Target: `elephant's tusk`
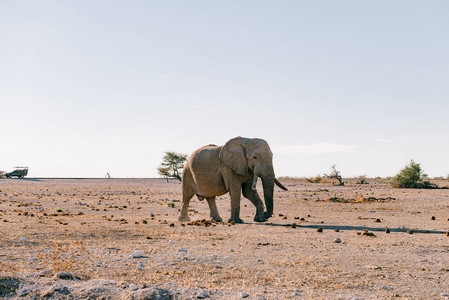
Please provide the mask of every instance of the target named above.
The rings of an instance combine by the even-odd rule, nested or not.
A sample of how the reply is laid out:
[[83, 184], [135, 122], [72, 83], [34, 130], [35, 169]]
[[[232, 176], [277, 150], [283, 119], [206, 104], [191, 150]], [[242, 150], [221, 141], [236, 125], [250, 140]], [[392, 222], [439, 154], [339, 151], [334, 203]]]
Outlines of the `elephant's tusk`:
[[277, 178], [274, 178], [274, 181], [276, 185], [282, 189], [287, 191], [288, 189], [277, 180]]
[[256, 190], [256, 188], [258, 177], [257, 175], [254, 175], [252, 183], [252, 190]]

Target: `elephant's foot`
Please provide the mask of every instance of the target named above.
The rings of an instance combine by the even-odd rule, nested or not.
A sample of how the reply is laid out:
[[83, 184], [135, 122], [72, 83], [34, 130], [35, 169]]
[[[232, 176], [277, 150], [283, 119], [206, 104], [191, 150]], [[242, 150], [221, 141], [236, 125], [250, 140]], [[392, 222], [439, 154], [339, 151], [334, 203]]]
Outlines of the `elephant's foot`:
[[267, 221], [267, 217], [266, 219], [263, 215], [258, 215], [260, 216], [255, 216], [254, 219], [255, 222], [265, 222]]
[[191, 221], [191, 220], [188, 216], [188, 215], [183, 216], [182, 214], [181, 216], [179, 216], [178, 220], [181, 221]]
[[231, 217], [228, 221], [228, 223], [230, 223], [234, 221], [236, 223], [244, 223], [242, 219], [238, 217], [237, 218], [235, 217]]
[[221, 217], [219, 216], [211, 216], [211, 219], [215, 222], [222, 222], [223, 221]]
[[264, 217], [268, 220], [272, 215], [273, 214], [269, 214], [266, 212], [264, 212]]

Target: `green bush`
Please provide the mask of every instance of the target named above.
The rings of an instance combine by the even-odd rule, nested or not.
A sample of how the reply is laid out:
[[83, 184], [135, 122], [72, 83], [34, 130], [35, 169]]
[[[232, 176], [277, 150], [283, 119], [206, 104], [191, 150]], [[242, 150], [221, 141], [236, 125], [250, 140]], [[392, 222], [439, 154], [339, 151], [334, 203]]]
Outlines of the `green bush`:
[[437, 188], [437, 186], [424, 179], [428, 176], [426, 175], [421, 168], [420, 164], [415, 162], [412, 159], [411, 162], [394, 177], [390, 181], [391, 185], [396, 188], [409, 188], [426, 189]]

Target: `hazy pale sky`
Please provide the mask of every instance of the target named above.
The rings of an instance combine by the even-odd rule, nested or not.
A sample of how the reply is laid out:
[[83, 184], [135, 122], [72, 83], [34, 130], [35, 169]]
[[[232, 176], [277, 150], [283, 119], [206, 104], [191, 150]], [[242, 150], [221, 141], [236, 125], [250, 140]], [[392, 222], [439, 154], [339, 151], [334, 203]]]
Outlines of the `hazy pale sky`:
[[107, 171], [114, 177], [156, 177], [165, 150], [189, 154], [198, 147], [211, 143], [221, 145], [234, 136], [257, 137], [268, 141], [274, 153], [275, 172], [279, 176], [311, 176], [328, 172], [334, 163], [344, 176], [393, 176], [413, 158], [431, 176], [446, 176], [449, 172], [449, 1], [392, 1], [260, 1], [109, 1], [31, 1], [0, 1], [0, 170], [9, 171], [15, 166], [30, 166], [29, 176], [58, 177], [104, 177]]

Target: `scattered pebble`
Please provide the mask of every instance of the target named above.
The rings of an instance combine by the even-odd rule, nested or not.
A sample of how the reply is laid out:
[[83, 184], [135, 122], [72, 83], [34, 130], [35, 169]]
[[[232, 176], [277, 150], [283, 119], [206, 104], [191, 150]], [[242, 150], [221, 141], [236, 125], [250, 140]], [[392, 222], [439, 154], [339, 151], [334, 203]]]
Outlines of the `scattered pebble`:
[[367, 236], [375, 237], [377, 236], [373, 233], [368, 231], [368, 229], [364, 229], [362, 235]]
[[381, 221], [378, 217], [375, 221], [376, 223], [380, 223]]
[[200, 292], [195, 296], [199, 299], [203, 299], [211, 297], [209, 295], [206, 291], [202, 291]]
[[337, 238], [333, 241], [336, 243], [341, 243], [341, 239], [339, 238]]
[[24, 237], [22, 237], [18, 240], [21, 242], [25, 242], [26, 240], [26, 238]]
[[296, 226], [296, 223], [292, 223], [291, 226], [292, 228], [296, 228], [297, 224]]
[[388, 228], [386, 228], [385, 231], [386, 234], [389, 234], [390, 233], [390, 229]]
[[383, 269], [379, 266], [366, 266], [366, 268], [376, 270], [380, 270]]
[[59, 272], [56, 276], [56, 278], [64, 280], [70, 280], [74, 279], [73, 276], [73, 274], [69, 272]]
[[139, 258], [143, 258], [144, 256], [143, 252], [139, 250], [137, 250], [133, 252], [130, 256], [130, 258], [134, 259]]
[[242, 292], [241, 294], [241, 298], [248, 298], [249, 296], [250, 295], [246, 292]]
[[317, 229], [317, 232], [321, 232], [319, 233], [323, 232], [323, 228], [321, 227]]
[[138, 286], [134, 284], [130, 284], [129, 286], [129, 290], [134, 291], [138, 290], [140, 288]]
[[413, 234], [414, 232], [413, 231], [409, 229], [410, 230], [407, 230], [408, 235], [409, 234]]
[[25, 287], [21, 289], [18, 294], [19, 297], [24, 297], [28, 295], [30, 292], [31, 294], [31, 290], [29, 288]]
[[300, 290], [296, 288], [296, 289], [293, 290], [291, 296], [293, 297], [300, 296], [301, 295]]
[[435, 220], [436, 219], [434, 215], [433, 217], [432, 215], [431, 220]]

